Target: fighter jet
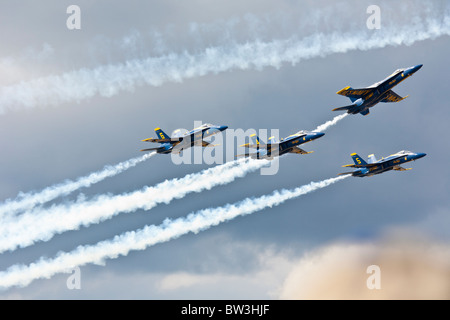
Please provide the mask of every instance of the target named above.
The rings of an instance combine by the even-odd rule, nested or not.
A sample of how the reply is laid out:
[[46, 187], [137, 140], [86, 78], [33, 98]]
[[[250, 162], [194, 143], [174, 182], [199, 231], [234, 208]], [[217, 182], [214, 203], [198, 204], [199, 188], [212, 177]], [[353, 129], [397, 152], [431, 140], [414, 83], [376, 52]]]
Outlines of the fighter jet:
[[298, 145], [323, 137], [324, 133], [318, 132], [310, 132], [302, 130], [285, 138], [278, 142], [274, 137], [270, 137], [267, 144], [260, 140], [256, 134], [252, 134], [250, 137], [254, 143], [250, 144], [249, 143], [241, 145], [241, 147], [253, 148], [258, 149], [253, 153], [247, 153], [236, 156], [238, 157], [242, 156], [249, 157], [256, 159], [265, 159], [272, 160], [276, 156], [280, 156], [287, 153], [306, 154], [312, 153], [312, 151], [308, 152], [298, 147]]
[[148, 138], [141, 141], [147, 142], [160, 143], [161, 146], [154, 148], [143, 149], [139, 151], [155, 151], [160, 154], [179, 153], [184, 149], [194, 146], [211, 147], [216, 146], [202, 140], [205, 138], [226, 130], [229, 126], [218, 126], [210, 124], [204, 124], [184, 134], [179, 129], [175, 131], [173, 137], [171, 137], [165, 133], [161, 128], [155, 128], [157, 138]]
[[421, 68], [423, 64], [408, 68], [398, 69], [385, 79], [366, 88], [354, 89], [349, 86], [344, 88], [337, 92], [337, 94], [349, 97], [353, 104], [347, 106], [336, 108], [331, 111], [347, 110], [347, 113], [354, 114], [360, 113], [365, 116], [365, 115], [369, 114], [369, 109], [380, 102], [398, 102], [406, 98], [400, 96], [393, 91], [391, 89], [407, 78], [411, 76]]
[[356, 177], [362, 177], [371, 176], [385, 172], [391, 170], [402, 171], [410, 170], [412, 168], [404, 168], [400, 166], [401, 164], [419, 159], [427, 155], [424, 153], [415, 153], [408, 151], [403, 150], [380, 160], [377, 160], [373, 154], [368, 156], [368, 162], [366, 162], [356, 153], [350, 154], [355, 164], [344, 165], [343, 167], [349, 167], [358, 168], [358, 170], [351, 172], [340, 173], [337, 175], [345, 175], [349, 174]]

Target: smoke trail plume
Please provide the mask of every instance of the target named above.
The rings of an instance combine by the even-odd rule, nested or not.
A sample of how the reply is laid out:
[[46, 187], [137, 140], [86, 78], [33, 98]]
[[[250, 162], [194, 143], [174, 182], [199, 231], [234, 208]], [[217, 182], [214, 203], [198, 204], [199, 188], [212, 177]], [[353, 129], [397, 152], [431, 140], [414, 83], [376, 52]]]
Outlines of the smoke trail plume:
[[179, 178], [165, 181], [153, 187], [148, 187], [129, 193], [117, 195], [102, 195], [91, 201], [82, 200], [64, 205], [55, 205], [45, 210], [38, 208], [2, 223], [0, 227], [0, 252], [28, 246], [38, 241], [48, 241], [56, 234], [71, 230], [76, 230], [83, 226], [101, 222], [122, 213], [133, 212], [140, 209], [149, 210], [159, 204], [168, 203], [175, 199], [179, 199], [192, 192], [199, 192], [210, 189], [215, 186], [227, 184], [239, 177], [244, 177], [247, 173], [255, 171], [270, 163], [266, 160], [241, 159], [234, 161]]
[[197, 233], [224, 222], [229, 221], [239, 216], [250, 214], [268, 207], [276, 206], [286, 201], [328, 186], [347, 177], [346, 175], [317, 182], [312, 182], [306, 185], [289, 190], [276, 191], [269, 195], [265, 195], [257, 198], [248, 198], [234, 204], [229, 204], [222, 207], [205, 209], [174, 220], [166, 219], [160, 226], [150, 225], [136, 231], [132, 231], [116, 236], [111, 240], [106, 240], [90, 246], [80, 246], [71, 252], [58, 254], [54, 259], [41, 259], [27, 266], [23, 265], [15, 265], [0, 273], [0, 288], [8, 288], [12, 286], [26, 286], [35, 279], [47, 278], [71, 268], [91, 263], [98, 264], [104, 264], [106, 259], [112, 259], [117, 258], [121, 255], [126, 255], [132, 250], [143, 250], [150, 246], [175, 239], [190, 232]]
[[0, 88], [0, 114], [12, 110], [79, 101], [98, 95], [105, 97], [110, 97], [124, 91], [132, 91], [137, 87], [146, 85], [159, 86], [168, 82], [181, 82], [186, 79], [235, 70], [262, 69], [266, 67], [280, 68], [283, 63], [296, 64], [303, 60], [356, 50], [368, 50], [382, 48], [388, 46], [411, 45], [415, 42], [450, 35], [450, 19], [448, 7], [444, 8], [437, 6], [427, 10], [420, 10], [420, 14], [410, 9], [407, 23], [397, 25], [391, 21], [375, 32], [364, 27], [353, 30], [342, 30], [326, 33], [317, 32], [305, 37], [294, 36], [268, 41], [252, 40], [239, 44], [233, 41], [225, 45], [205, 48], [205, 50], [194, 53], [187, 51], [140, 59], [129, 60], [118, 64], [103, 65], [92, 69], [85, 68], [62, 74], [44, 77]]
[[341, 120], [345, 118], [348, 114], [349, 113], [346, 113], [339, 115], [330, 120], [325, 123], [320, 125], [314, 130], [312, 131], [317, 132], [322, 132], [329, 128], [329, 127], [334, 125]]
[[105, 179], [116, 175], [150, 158], [157, 153], [153, 152], [117, 164], [113, 166], [105, 166], [103, 170], [95, 172], [83, 177], [81, 177], [74, 181], [69, 180], [59, 184], [48, 187], [39, 192], [33, 193], [21, 193], [14, 199], [7, 199], [4, 203], [0, 204], [0, 219], [3, 216], [10, 216], [19, 211], [29, 210], [36, 206], [50, 201], [60, 196], [64, 196], [83, 187], [88, 187]]

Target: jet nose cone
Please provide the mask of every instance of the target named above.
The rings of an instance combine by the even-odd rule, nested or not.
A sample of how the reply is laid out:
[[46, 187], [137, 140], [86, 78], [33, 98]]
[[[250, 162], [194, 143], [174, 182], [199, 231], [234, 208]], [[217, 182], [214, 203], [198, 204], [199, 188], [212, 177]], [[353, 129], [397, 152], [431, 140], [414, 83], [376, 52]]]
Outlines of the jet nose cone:
[[404, 73], [405, 76], [410, 76], [412, 75], [420, 69], [423, 65], [421, 64], [419, 65], [417, 65], [413, 67], [411, 67], [405, 70]]
[[416, 155], [416, 159], [419, 159], [427, 155], [425, 154], [427, 153], [417, 153]]
[[224, 131], [224, 130], [228, 129], [228, 126], [220, 126], [219, 129], [220, 131]]
[[325, 135], [325, 133], [319, 132], [315, 132], [314, 131], [313, 136], [313, 137], [311, 138], [316, 139], [320, 138]]
[[421, 65], [417, 65], [412, 68], [412, 73], [414, 73], [418, 71], [423, 65], [424, 64], [419, 64]]

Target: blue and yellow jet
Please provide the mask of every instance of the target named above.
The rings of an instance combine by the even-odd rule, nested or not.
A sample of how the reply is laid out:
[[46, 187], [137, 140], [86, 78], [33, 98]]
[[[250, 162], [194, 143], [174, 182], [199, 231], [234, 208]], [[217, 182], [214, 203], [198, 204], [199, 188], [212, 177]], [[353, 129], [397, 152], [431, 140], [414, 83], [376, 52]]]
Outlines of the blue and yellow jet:
[[168, 136], [161, 128], [155, 128], [155, 131], [157, 138], [148, 138], [141, 141], [147, 142], [160, 143], [161, 146], [154, 148], [143, 149], [139, 151], [155, 151], [160, 154], [179, 153], [184, 149], [194, 146], [211, 147], [216, 146], [202, 140], [205, 138], [226, 130], [229, 126], [218, 126], [210, 124], [204, 124], [184, 134], [179, 129], [175, 131], [173, 137]]
[[331, 111], [347, 110], [347, 113], [354, 114], [360, 113], [365, 116], [365, 115], [369, 114], [369, 109], [380, 102], [398, 102], [406, 98], [400, 96], [393, 91], [391, 89], [407, 78], [411, 76], [421, 68], [423, 64], [408, 68], [398, 69], [385, 79], [366, 88], [354, 89], [349, 86], [337, 92], [337, 94], [349, 97], [353, 104], [347, 106], [336, 108]]
[[377, 160], [373, 154], [368, 156], [368, 162], [364, 161], [357, 153], [350, 154], [355, 164], [344, 165], [343, 167], [349, 167], [358, 168], [358, 170], [351, 172], [340, 173], [337, 175], [345, 175], [349, 174], [356, 177], [362, 177], [371, 176], [385, 172], [391, 170], [402, 171], [410, 170], [412, 168], [404, 168], [400, 166], [401, 164], [419, 159], [427, 155], [424, 153], [415, 153], [408, 151], [403, 150], [380, 160]]
[[306, 154], [312, 153], [312, 151], [308, 152], [298, 147], [298, 145], [317, 139], [323, 136], [325, 134], [321, 132], [310, 132], [302, 130], [285, 138], [278, 142], [274, 137], [270, 137], [267, 144], [260, 140], [256, 134], [252, 134], [250, 137], [253, 143], [251, 144], [249, 143], [241, 145], [241, 147], [253, 148], [257, 151], [252, 153], [247, 153], [236, 156], [238, 157], [242, 156], [249, 157], [256, 159], [267, 159], [272, 160], [276, 156], [280, 156], [287, 153]]

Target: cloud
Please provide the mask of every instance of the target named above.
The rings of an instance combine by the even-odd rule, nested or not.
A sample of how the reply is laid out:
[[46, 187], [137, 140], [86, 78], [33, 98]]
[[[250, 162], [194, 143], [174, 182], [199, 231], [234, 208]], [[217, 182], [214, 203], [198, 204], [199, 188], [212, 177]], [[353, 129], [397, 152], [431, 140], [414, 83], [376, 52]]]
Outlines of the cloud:
[[[187, 292], [196, 292], [197, 297], [204, 299], [234, 299], [238, 298], [269, 299], [275, 299], [279, 293], [280, 285], [286, 275], [292, 267], [293, 260], [291, 260], [292, 254], [287, 250], [282, 250], [271, 247], [264, 247], [255, 243], [239, 243], [228, 239], [227, 244], [230, 247], [225, 251], [239, 259], [255, 260], [245, 271], [217, 267], [216, 271], [205, 272], [201, 273], [189, 272], [184, 271], [167, 274], [160, 280], [157, 287], [162, 294], [174, 294], [182, 296]], [[233, 254], [234, 249], [240, 252]]]
[[[390, 235], [378, 241], [372, 243], [344, 242], [331, 244], [306, 255], [297, 262], [285, 280], [280, 295], [280, 299], [446, 299], [450, 299], [450, 245], [442, 243], [434, 242], [428, 239], [417, 238], [417, 233], [413, 233], [397, 230], [394, 235]], [[367, 268], [371, 265], [379, 266], [379, 279], [380, 289], [369, 289], [367, 285], [368, 278], [376, 274]]]
[[193, 274], [185, 272], [178, 272], [180, 273], [175, 273], [165, 276], [160, 282], [160, 289], [164, 291], [171, 291], [187, 287], [197, 286], [200, 284], [214, 284], [218, 279], [212, 275]]

